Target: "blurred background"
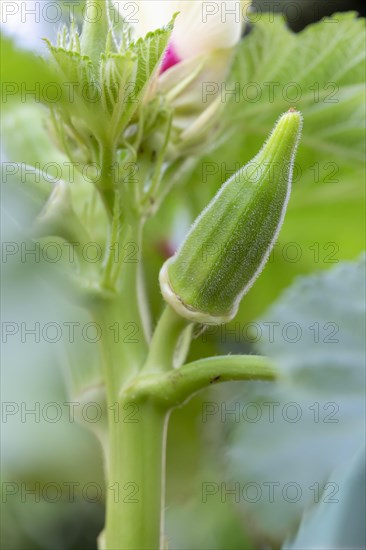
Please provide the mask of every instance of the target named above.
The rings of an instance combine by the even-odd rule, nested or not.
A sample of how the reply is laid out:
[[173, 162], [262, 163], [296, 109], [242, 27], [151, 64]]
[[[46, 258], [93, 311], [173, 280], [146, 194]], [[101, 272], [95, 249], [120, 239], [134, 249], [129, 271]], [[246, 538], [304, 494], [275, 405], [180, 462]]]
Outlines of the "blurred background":
[[[331, 163], [318, 178], [313, 176], [319, 153], [305, 139], [299, 162], [304, 167], [280, 242], [263, 275], [243, 304], [237, 319], [227, 327], [209, 330], [194, 341], [189, 359], [224, 353], [269, 353], [293, 375], [288, 383], [280, 385], [245, 383], [226, 384], [201, 393], [171, 416], [167, 460], [167, 536], [170, 549], [219, 550], [280, 548], [285, 540], [295, 533], [304, 511], [327, 499], [338, 499], [343, 472], [339, 469], [356, 455], [364, 441], [364, 368], [363, 261], [359, 258], [364, 246], [364, 207], [362, 201], [363, 165], [355, 154], [363, 128], [352, 134], [344, 127], [350, 146], [344, 155], [340, 145], [326, 151], [328, 163], [336, 162], [338, 184], [333, 184]], [[72, 323], [77, 323], [75, 341], [81, 360], [94, 360], [98, 343], [81, 341], [81, 330], [90, 320], [54, 288], [52, 267], [38, 253], [27, 233], [27, 224], [38, 207], [28, 196], [26, 186], [15, 189], [3, 184], [2, 195], [2, 431], [2, 526], [1, 533], [3, 550], [93, 550], [104, 522], [103, 458], [96, 436], [79, 423], [94, 424], [96, 409], [86, 407], [68, 376], [64, 337]], [[198, 181], [213, 158], [218, 165], [227, 164], [198, 188], [191, 186], [175, 191], [148, 228], [145, 255], [151, 267], [146, 277], [155, 317], [159, 315], [161, 304], [157, 287], [157, 273], [168, 251], [176, 246], [192, 220], [226, 177], [225, 170], [245, 155], [246, 161], [257, 151], [272, 123], [259, 114], [258, 130], [252, 132], [248, 122], [248, 140], [232, 142], [199, 161], [191, 181]], [[43, 107], [28, 102], [3, 105], [2, 128], [2, 162], [23, 162], [30, 165], [61, 160], [46, 132]], [[275, 1], [254, 2], [254, 12], [282, 12], [291, 30], [301, 32], [311, 24], [334, 13], [353, 10], [365, 16], [365, 4], [361, 1]], [[60, 25], [12, 16], [0, 29], [20, 46], [44, 54], [43, 36], [54, 40]], [[325, 55], [326, 45], [313, 38], [317, 56]], [[277, 117], [284, 105], [271, 105], [271, 116]], [[351, 96], [342, 95], [342, 101], [354, 111]], [[270, 338], [271, 331], [280, 326], [281, 337]], [[299, 325], [305, 337], [295, 340]], [[81, 2], [75, 1], [77, 14], [81, 9]]]

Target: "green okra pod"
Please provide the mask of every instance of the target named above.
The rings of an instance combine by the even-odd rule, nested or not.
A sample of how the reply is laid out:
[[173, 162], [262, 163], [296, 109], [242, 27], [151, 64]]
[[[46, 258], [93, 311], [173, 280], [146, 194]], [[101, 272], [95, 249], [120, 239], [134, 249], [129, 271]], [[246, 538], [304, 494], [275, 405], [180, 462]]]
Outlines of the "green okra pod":
[[274, 245], [281, 227], [290, 195], [293, 167], [302, 127], [302, 115], [293, 108], [280, 117], [271, 134], [259, 153], [224, 184], [206, 208], [195, 221], [186, 238], [175, 255], [164, 263], [160, 273], [160, 285], [165, 300], [183, 317], [195, 322], [221, 324], [229, 321], [236, 315], [241, 299], [250, 288], [262, 270]]

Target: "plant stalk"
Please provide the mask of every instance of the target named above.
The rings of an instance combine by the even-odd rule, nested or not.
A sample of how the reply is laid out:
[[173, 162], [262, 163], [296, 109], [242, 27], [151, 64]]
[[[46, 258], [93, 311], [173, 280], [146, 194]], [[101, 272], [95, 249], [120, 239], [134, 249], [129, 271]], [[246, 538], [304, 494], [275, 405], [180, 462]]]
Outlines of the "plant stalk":
[[163, 547], [163, 519], [165, 484], [164, 477], [165, 469], [166, 430], [169, 412], [149, 399], [134, 400], [132, 394], [130, 398], [125, 397], [120, 403], [119, 414], [115, 410], [110, 413], [109, 466], [109, 477], [107, 487], [107, 512], [105, 532], [105, 548], [109, 550], [156, 550]]

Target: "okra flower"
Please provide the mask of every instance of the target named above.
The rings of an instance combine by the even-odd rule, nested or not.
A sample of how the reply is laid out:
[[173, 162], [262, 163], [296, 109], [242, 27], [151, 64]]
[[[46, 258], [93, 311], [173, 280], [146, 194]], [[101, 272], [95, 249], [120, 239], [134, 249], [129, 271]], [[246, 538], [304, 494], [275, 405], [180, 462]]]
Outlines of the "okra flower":
[[[136, 38], [145, 36], [147, 32], [163, 26], [178, 12], [173, 32], [160, 69], [160, 73], [154, 81], [149, 94], [150, 98], [157, 93], [163, 94], [174, 111], [173, 127], [176, 131], [172, 138], [191, 146], [200, 143], [203, 137], [207, 137], [223, 104], [220, 97], [221, 87], [227, 76], [235, 47], [238, 43], [242, 33], [245, 12], [251, 0], [226, 0], [218, 2], [209, 2], [201, 0], [149, 0], [134, 2], [136, 9], [135, 17], [131, 18]], [[127, 4], [127, 0], [119, 0], [122, 15]]]

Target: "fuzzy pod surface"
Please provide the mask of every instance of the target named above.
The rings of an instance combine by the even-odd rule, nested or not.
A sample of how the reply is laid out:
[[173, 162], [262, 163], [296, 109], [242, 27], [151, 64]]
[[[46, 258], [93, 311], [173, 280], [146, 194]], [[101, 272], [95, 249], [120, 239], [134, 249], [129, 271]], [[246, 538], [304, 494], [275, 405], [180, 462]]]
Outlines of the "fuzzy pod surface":
[[165, 262], [160, 272], [159, 280], [164, 299], [183, 317], [199, 323], [220, 324], [228, 322], [235, 317], [242, 297], [250, 288], [262, 270], [275, 243], [283, 221], [291, 190], [292, 175], [296, 152], [302, 130], [302, 115], [293, 108], [280, 117], [268, 139], [258, 154], [226, 182], [196, 220], [176, 254]]

